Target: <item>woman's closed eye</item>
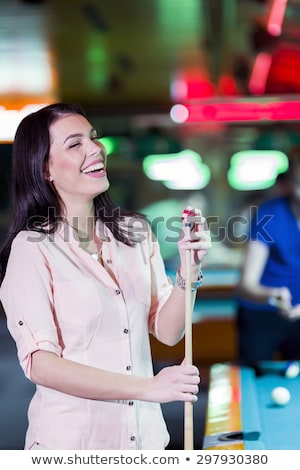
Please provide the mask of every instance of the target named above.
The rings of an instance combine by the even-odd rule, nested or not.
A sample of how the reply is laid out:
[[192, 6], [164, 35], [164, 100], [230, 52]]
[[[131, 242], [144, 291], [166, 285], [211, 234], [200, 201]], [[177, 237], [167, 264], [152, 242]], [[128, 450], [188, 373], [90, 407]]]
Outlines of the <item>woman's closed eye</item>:
[[79, 142], [76, 142], [69, 145], [69, 147], [70, 149], [78, 146], [82, 143]]

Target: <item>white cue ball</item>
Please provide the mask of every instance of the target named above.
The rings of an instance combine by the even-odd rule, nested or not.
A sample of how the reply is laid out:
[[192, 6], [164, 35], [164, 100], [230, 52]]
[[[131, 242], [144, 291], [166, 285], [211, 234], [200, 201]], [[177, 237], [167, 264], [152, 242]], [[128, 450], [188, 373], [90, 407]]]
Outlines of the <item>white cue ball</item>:
[[295, 363], [291, 363], [287, 368], [285, 372], [285, 376], [288, 378], [294, 378], [298, 376], [300, 372], [300, 367], [298, 363], [294, 362]]
[[271, 397], [274, 403], [279, 406], [283, 406], [287, 404], [289, 401], [291, 397], [290, 393], [288, 389], [284, 387], [276, 387], [272, 390], [271, 395]]

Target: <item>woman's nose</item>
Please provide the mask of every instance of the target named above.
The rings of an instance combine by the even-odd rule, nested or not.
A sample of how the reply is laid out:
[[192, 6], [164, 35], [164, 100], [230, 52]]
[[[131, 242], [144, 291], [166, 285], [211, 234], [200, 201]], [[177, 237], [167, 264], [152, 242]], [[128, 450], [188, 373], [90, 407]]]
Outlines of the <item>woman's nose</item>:
[[100, 155], [102, 153], [102, 149], [98, 142], [90, 141], [88, 149], [88, 154], [91, 155]]

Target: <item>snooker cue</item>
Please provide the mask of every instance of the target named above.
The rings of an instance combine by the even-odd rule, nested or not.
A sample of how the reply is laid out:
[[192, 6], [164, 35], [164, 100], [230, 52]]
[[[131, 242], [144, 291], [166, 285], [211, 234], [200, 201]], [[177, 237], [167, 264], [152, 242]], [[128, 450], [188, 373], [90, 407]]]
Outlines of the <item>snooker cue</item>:
[[[191, 286], [191, 250], [186, 250], [186, 278], [185, 301], [185, 360], [187, 365], [191, 365], [193, 361], [192, 356], [192, 294], [190, 286]], [[184, 402], [184, 450], [193, 450], [194, 446], [193, 425], [193, 402]]]

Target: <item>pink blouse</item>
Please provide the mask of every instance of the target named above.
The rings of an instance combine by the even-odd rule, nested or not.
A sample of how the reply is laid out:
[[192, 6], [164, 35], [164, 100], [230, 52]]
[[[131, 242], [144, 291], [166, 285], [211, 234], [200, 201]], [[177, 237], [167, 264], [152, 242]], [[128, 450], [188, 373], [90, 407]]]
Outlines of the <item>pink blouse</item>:
[[[6, 313], [8, 328], [17, 345], [19, 360], [26, 376], [30, 379], [32, 352], [39, 350], [47, 350], [72, 361], [116, 372], [148, 377], [153, 375], [152, 362], [149, 339], [149, 332], [158, 337], [156, 327], [160, 309], [172, 291], [172, 283], [166, 275], [158, 244], [150, 232], [143, 234], [142, 240], [132, 248], [115, 240], [110, 231], [106, 229], [107, 241], [103, 242], [103, 259], [107, 269], [80, 247], [74, 231], [65, 224], [54, 236], [26, 231], [20, 232], [13, 242], [5, 277], [0, 290], [0, 297]], [[169, 437], [159, 404], [140, 401], [122, 400], [101, 401], [79, 398], [38, 385], [28, 410], [29, 424], [26, 436], [25, 449], [30, 449], [38, 443], [46, 449], [163, 449], [168, 445]]]

